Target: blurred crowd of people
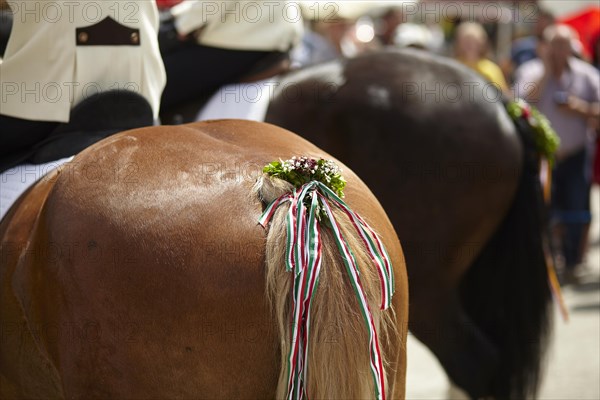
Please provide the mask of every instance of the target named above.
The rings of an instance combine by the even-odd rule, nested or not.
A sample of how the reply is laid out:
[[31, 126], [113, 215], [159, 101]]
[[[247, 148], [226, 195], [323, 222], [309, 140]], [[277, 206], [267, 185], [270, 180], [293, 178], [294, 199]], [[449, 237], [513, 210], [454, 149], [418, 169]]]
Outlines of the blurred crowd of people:
[[[93, 25], [75, 11], [75, 19], [32, 18], [27, 1], [10, 1], [14, 23], [8, 42], [0, 39], [0, 51], [5, 55], [0, 77], [4, 92], [0, 112], [0, 157], [44, 139], [59, 123], [69, 122], [69, 110], [82, 95], [43, 104], [33, 95], [13, 96], [11, 82], [43, 82], [134, 82], [152, 106], [156, 116], [162, 111], [211, 94], [222, 85], [261, 79], [279, 74], [290, 68], [299, 68], [386, 47], [412, 48], [454, 58], [499, 88], [507, 98], [522, 97], [536, 105], [549, 119], [561, 139], [554, 172], [553, 215], [568, 280], [576, 276], [576, 267], [584, 261], [586, 233], [590, 223], [590, 192], [595, 138], [599, 129], [600, 97], [599, 69], [600, 31], [582, 41], [574, 27], [557, 20], [550, 12], [538, 9], [530, 24], [511, 31], [510, 54], [500, 55], [497, 48], [500, 21], [491, 22], [473, 15], [468, 18], [438, 18], [407, 16], [403, 7], [384, 6], [374, 7], [370, 2], [305, 2], [304, 6], [295, 2], [225, 2], [157, 0], [158, 6], [153, 2], [137, 1], [136, 20], [128, 20], [126, 8], [119, 15], [107, 2], [97, 12], [140, 34], [136, 42], [112, 43], [82, 43], [89, 39], [78, 31], [77, 43], [65, 41], [75, 35], [76, 30]], [[116, 50], [99, 53], [101, 47], [126, 44], [125, 52]], [[2, 17], [0, 36], [8, 37], [8, 18]], [[595, 180], [600, 183], [600, 161], [596, 158]], [[105, 19], [93, 21], [106, 30]], [[588, 10], [600, 17], [600, 7]], [[22, 99], [33, 100], [24, 105]]]
[[[579, 267], [584, 264], [588, 233], [591, 221], [590, 194], [592, 182], [600, 183], [600, 141], [599, 136], [600, 96], [599, 60], [600, 44], [600, 6], [582, 10], [581, 16], [570, 19], [580, 23], [588, 21], [586, 35], [583, 39], [572, 25], [559, 20], [549, 11], [538, 8], [529, 25], [521, 28], [521, 34], [516, 36], [514, 26], [509, 55], [499, 55], [490, 36], [498, 34], [498, 23], [476, 18], [448, 20], [433, 24], [425, 20], [416, 22], [404, 17], [401, 8], [387, 7], [364, 14], [345, 11], [342, 6], [334, 21], [310, 21], [310, 35], [305, 36], [295, 61], [301, 65], [325, 61], [342, 56], [352, 56], [359, 52], [390, 45], [399, 48], [410, 47], [454, 58], [499, 88], [507, 98], [523, 98], [533, 104], [548, 118], [561, 140], [554, 169], [551, 201], [553, 234], [564, 282], [577, 281]], [[372, 30], [371, 36], [364, 33]]]

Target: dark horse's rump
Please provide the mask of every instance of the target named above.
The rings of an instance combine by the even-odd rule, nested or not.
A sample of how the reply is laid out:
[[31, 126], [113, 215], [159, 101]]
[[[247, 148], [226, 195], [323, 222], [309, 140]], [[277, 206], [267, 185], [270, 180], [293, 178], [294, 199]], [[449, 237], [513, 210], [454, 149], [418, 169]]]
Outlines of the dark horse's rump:
[[525, 131], [517, 129], [504, 110], [500, 93], [477, 75], [452, 61], [417, 51], [386, 51], [364, 55], [355, 59], [327, 64], [288, 75], [283, 81], [267, 116], [268, 121], [299, 133], [345, 162], [362, 176], [381, 202], [393, 223], [405, 250], [410, 281], [410, 328], [437, 355], [452, 380], [474, 397], [487, 396], [523, 398], [535, 391], [547, 324], [549, 292], [546, 281], [538, 213], [541, 206], [536, 189], [533, 149]]

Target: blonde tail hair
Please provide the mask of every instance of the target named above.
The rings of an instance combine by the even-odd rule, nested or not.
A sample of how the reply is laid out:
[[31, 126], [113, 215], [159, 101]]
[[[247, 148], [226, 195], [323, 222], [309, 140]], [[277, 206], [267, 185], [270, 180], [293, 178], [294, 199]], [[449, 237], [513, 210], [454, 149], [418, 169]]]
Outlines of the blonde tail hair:
[[[335, 243], [331, 229], [322, 228], [322, 264], [318, 287], [315, 292], [311, 312], [309, 350], [307, 363], [308, 375], [305, 388], [309, 399], [362, 399], [374, 397], [375, 389], [370, 368], [369, 335], [346, 269]], [[292, 307], [291, 293], [294, 273], [285, 271], [286, 232], [286, 217], [289, 207], [287, 203], [278, 207], [273, 216], [268, 231], [266, 245], [266, 284], [268, 301], [275, 314], [279, 332], [281, 355], [281, 367], [277, 390], [277, 398], [282, 399], [287, 397], [287, 360], [291, 345], [290, 326]], [[381, 345], [381, 353], [384, 367], [389, 366], [386, 356], [387, 338], [395, 337], [394, 313], [392, 309], [381, 311], [379, 306], [381, 297], [378, 273], [360, 238], [342, 211], [332, 206], [333, 213], [348, 244], [354, 254], [361, 273], [360, 279], [367, 298]], [[284, 180], [262, 176], [255, 187], [258, 197], [266, 204], [293, 190], [293, 186]], [[388, 377], [395, 372], [388, 368], [384, 369]]]

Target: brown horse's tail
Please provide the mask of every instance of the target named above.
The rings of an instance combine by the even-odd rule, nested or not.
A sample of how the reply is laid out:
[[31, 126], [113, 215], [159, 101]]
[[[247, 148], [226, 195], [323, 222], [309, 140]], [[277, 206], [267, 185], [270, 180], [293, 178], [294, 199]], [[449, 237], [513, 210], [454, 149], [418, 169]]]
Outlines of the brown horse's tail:
[[469, 271], [461, 288], [464, 304], [470, 316], [492, 339], [499, 349], [500, 365], [495, 376], [492, 396], [497, 399], [522, 399], [535, 397], [541, 375], [541, 368], [551, 320], [551, 294], [544, 248], [546, 219], [544, 202], [539, 176], [538, 154], [534, 142], [534, 132], [525, 122], [518, 120], [515, 124], [523, 146], [523, 167], [515, 197], [508, 213], [501, 225]]
[[[329, 398], [343, 399], [374, 398], [375, 389], [370, 367], [369, 335], [355, 295], [330, 229], [322, 228], [322, 262], [319, 284], [313, 299], [311, 311], [308, 362], [308, 374], [305, 386], [308, 397], [318, 399]], [[278, 208], [271, 219], [266, 245], [266, 275], [268, 300], [275, 314], [279, 332], [281, 355], [281, 368], [277, 391], [277, 399], [285, 398], [288, 387], [287, 377], [289, 372], [288, 357], [291, 344], [291, 314], [293, 273], [286, 272], [285, 263], [286, 237], [286, 214], [289, 208], [287, 204]], [[360, 278], [378, 332], [384, 364], [386, 367], [385, 341], [393, 331], [393, 310], [381, 311], [379, 307], [380, 295], [378, 273], [357, 233], [350, 227], [350, 223], [339, 209], [333, 208], [334, 215], [349, 246], [352, 250], [360, 268]], [[292, 186], [284, 180], [262, 177], [256, 187], [259, 198], [267, 204], [292, 190]]]

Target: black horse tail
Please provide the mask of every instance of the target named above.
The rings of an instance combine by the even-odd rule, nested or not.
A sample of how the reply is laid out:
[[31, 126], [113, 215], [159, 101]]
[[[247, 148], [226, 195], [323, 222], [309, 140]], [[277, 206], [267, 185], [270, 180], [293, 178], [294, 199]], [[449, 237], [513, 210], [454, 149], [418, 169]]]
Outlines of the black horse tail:
[[552, 316], [551, 297], [544, 247], [547, 220], [539, 174], [539, 158], [534, 141], [534, 132], [524, 120], [514, 122], [523, 146], [523, 165], [514, 201], [500, 227], [475, 261], [464, 280], [461, 289], [461, 295], [468, 314], [494, 342], [499, 351], [499, 363], [497, 372], [494, 377], [492, 398], [500, 399], [522, 399], [535, 397], [540, 381], [545, 351], [549, 336]]

